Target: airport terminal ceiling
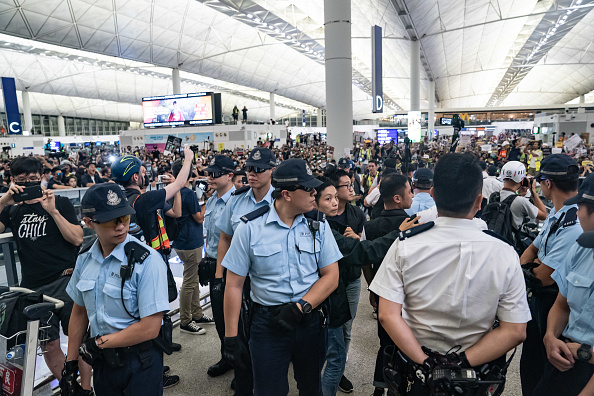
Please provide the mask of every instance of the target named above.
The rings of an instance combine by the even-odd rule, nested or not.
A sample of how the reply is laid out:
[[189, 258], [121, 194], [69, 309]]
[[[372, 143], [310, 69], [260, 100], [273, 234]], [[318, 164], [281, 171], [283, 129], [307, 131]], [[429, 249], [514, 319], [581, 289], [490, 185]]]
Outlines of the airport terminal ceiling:
[[[33, 112], [136, 121], [141, 121], [141, 97], [172, 93], [171, 68], [180, 68], [182, 92], [214, 91], [223, 93], [223, 113], [229, 115], [234, 105], [248, 107], [250, 119], [265, 121], [269, 118], [269, 92], [275, 93], [276, 118], [325, 106], [324, 35], [324, 0], [0, 0], [0, 75], [17, 78], [17, 90], [27, 89], [30, 93]], [[428, 81], [434, 80], [439, 107], [448, 108], [542, 105], [566, 103], [594, 90], [594, 0], [352, 0], [353, 111], [355, 119], [371, 118], [371, 25], [383, 27], [383, 82], [387, 113], [408, 110], [410, 98], [410, 39], [419, 39], [421, 44], [421, 109], [427, 109]]]

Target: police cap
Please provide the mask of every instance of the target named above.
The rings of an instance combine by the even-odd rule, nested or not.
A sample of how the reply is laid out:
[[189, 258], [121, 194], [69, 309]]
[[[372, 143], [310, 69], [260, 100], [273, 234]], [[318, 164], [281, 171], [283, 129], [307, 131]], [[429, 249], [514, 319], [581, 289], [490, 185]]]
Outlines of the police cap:
[[247, 160], [245, 164], [246, 167], [256, 167], [266, 169], [270, 169], [276, 166], [276, 157], [270, 149], [259, 147], [255, 147], [257, 148], [252, 149]]
[[293, 158], [282, 162], [272, 174], [272, 186], [276, 188], [298, 185], [302, 186], [315, 188], [322, 184], [322, 182], [314, 177], [306, 161], [302, 159]]
[[579, 167], [576, 161], [566, 154], [553, 154], [544, 158], [541, 163], [540, 170], [536, 178], [537, 180], [552, 179], [577, 179], [579, 176]]
[[571, 205], [581, 203], [587, 203], [594, 204], [594, 173], [591, 173], [583, 182], [578, 191], [577, 195], [571, 198], [567, 199], [564, 203], [564, 205]]
[[90, 187], [83, 196], [81, 204], [83, 217], [90, 217], [100, 222], [105, 222], [122, 216], [136, 214], [135, 210], [130, 206], [123, 191], [118, 184], [111, 183], [96, 184]]

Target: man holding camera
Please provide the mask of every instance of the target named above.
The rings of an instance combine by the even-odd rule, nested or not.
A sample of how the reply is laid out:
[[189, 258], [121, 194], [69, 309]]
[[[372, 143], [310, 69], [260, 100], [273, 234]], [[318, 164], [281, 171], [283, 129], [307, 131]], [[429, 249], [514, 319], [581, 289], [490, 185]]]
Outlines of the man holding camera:
[[[472, 369], [488, 364], [489, 368], [503, 368], [506, 353], [521, 343], [525, 337], [526, 322], [531, 319], [517, 254], [509, 244], [482, 230], [472, 219], [481, 206], [482, 172], [474, 156], [466, 154], [447, 154], [439, 160], [434, 170], [434, 184], [432, 190], [439, 216], [435, 222], [430, 222], [408, 230], [391, 246], [369, 289], [379, 296], [378, 319], [397, 347], [408, 359], [391, 363], [401, 379], [400, 383], [388, 380], [388, 386], [408, 395], [428, 395], [445, 389], [435, 388], [431, 379], [438, 377], [439, 369]], [[500, 325], [493, 330], [496, 316]]]
[[[67, 290], [74, 303], [71, 317], [67, 359], [64, 370], [65, 381], [70, 389], [76, 388], [79, 352], [83, 360], [92, 366], [95, 391], [98, 396], [129, 395], [163, 395], [163, 352], [153, 340], [159, 336], [164, 312], [169, 311], [166, 266], [159, 254], [129, 234], [130, 216], [136, 212], [128, 203], [124, 193], [117, 185], [99, 184], [89, 188], [82, 200], [83, 219], [87, 227], [95, 231], [97, 239], [91, 247], [80, 254]], [[82, 340], [90, 324], [90, 338]]]
[[[38, 159], [23, 157], [14, 160], [11, 164], [12, 184], [9, 190], [0, 200], [0, 233], [8, 227], [12, 230], [21, 264], [22, 286], [64, 301], [64, 307], [51, 316], [48, 323], [51, 327], [44, 357], [48, 368], [57, 379], [61, 380], [61, 371], [65, 363], [64, 355], [60, 347], [60, 323], [65, 334], [68, 335], [69, 323], [72, 307], [72, 301], [66, 293], [66, 287], [75, 266], [78, 249], [83, 240], [83, 231], [78, 220], [73, 206], [68, 198], [54, 195], [52, 190], [41, 191], [41, 180], [42, 166]], [[82, 387], [90, 392], [90, 368], [86, 365], [81, 365]], [[23, 193], [35, 198], [23, 201]]]
[[[308, 220], [303, 214], [313, 210], [315, 205], [315, 187], [322, 183], [313, 176], [305, 161], [300, 159], [290, 159], [281, 163], [273, 174], [274, 202], [269, 206], [263, 206], [243, 216], [222, 264], [227, 270], [225, 297], [225, 355], [237, 367], [246, 367], [251, 356], [253, 371], [255, 396], [272, 395], [279, 396], [288, 394], [288, 369], [292, 361], [300, 395], [319, 395], [321, 390], [321, 371], [325, 356], [327, 332], [319, 306], [338, 285], [339, 270], [337, 261], [342, 257], [327, 223]], [[243, 284], [249, 272], [253, 305], [252, 321], [250, 325], [249, 352], [239, 337], [238, 323], [242, 302]]]

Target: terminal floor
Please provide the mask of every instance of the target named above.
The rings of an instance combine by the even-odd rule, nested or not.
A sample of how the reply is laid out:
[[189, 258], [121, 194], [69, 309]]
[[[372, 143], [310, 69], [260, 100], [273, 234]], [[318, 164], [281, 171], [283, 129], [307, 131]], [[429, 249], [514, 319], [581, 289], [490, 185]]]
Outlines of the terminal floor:
[[[175, 387], [164, 390], [164, 396], [177, 396], [188, 395], [229, 396], [233, 395], [230, 385], [233, 375], [231, 371], [220, 377], [212, 378], [206, 374], [208, 367], [220, 358], [220, 344], [213, 324], [205, 326], [207, 332], [203, 335], [193, 335], [182, 333], [176, 327], [173, 334], [174, 340], [182, 345], [182, 350], [170, 356], [165, 356], [165, 364], [171, 366], [171, 374], [180, 375], [180, 383]], [[377, 322], [372, 315], [372, 309], [368, 302], [367, 293], [364, 286], [359, 304], [357, 316], [354, 321], [352, 333], [352, 339], [345, 374], [353, 383], [354, 389], [353, 396], [367, 396], [372, 395], [373, 391], [372, 381], [376, 354], [379, 347], [379, 342], [377, 336]], [[508, 379], [504, 396], [521, 396], [521, 391], [519, 377], [519, 363], [521, 351], [519, 348], [508, 372]], [[289, 376], [290, 390], [289, 395], [299, 395], [291, 372]], [[345, 395], [339, 391], [337, 395]], [[210, 315], [210, 309], [205, 312]]]

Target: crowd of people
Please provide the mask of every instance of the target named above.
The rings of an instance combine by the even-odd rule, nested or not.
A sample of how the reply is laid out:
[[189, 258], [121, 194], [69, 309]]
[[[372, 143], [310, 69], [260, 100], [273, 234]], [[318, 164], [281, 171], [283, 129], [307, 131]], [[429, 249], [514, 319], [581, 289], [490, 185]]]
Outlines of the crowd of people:
[[[220, 357], [205, 373], [214, 378], [234, 369], [234, 395], [287, 395], [290, 362], [300, 394], [329, 396], [355, 389], [345, 374], [352, 330], [360, 298], [368, 299], [375, 312], [379, 345], [371, 389], [358, 391], [382, 395], [476, 394], [501, 394], [505, 380], [506, 354], [523, 343], [520, 365], [523, 395], [586, 395], [594, 393], [591, 310], [593, 306], [594, 186], [589, 150], [579, 146], [563, 153], [554, 153], [538, 141], [518, 136], [425, 139], [420, 142], [356, 142], [350, 156], [338, 157], [319, 135], [310, 137], [297, 136], [280, 147], [262, 143], [250, 150], [215, 151], [213, 146], [166, 153], [144, 147], [126, 147], [119, 153], [82, 151], [70, 157], [30, 156], [3, 161], [4, 194], [0, 200], [0, 228], [13, 230], [22, 267], [22, 284], [68, 302], [53, 319], [46, 362], [66, 395], [160, 394], [180, 381], [163, 367], [163, 355], [182, 347], [171, 342], [167, 310], [178, 295], [168, 262], [174, 251], [184, 265], [180, 299], [180, 332], [202, 336], [213, 323], [220, 341]], [[81, 203], [82, 220], [77, 218], [72, 203], [53, 190], [88, 186]], [[209, 285], [213, 318], [202, 312], [198, 285]], [[43, 188], [41, 197], [20, 202], [19, 195], [35, 185]], [[81, 222], [98, 238], [83, 248]], [[69, 337], [66, 357], [59, 347], [59, 325]], [[362, 290], [362, 274], [368, 290]]]

